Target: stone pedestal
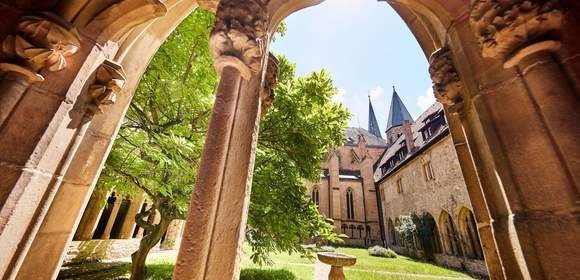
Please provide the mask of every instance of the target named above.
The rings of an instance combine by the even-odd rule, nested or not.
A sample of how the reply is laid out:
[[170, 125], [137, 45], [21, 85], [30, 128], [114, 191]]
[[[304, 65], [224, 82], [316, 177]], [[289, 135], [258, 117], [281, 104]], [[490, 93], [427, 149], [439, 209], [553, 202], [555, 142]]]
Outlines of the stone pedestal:
[[355, 256], [348, 255], [339, 253], [328, 253], [318, 253], [318, 259], [322, 262], [326, 264], [331, 265], [331, 269], [328, 276], [328, 280], [344, 280], [346, 279], [344, 274], [343, 267], [347, 266], [351, 266], [355, 264], [357, 260]]

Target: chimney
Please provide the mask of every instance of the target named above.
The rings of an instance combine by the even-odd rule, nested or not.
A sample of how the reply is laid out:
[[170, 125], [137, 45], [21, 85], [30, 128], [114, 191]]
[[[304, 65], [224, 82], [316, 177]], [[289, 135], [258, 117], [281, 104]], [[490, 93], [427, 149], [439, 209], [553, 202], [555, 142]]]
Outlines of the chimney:
[[416, 149], [414, 141], [413, 134], [410, 121], [408, 120], [404, 120], [402, 125], [403, 129], [403, 133], [405, 137], [407, 148], [409, 154], [413, 153]]

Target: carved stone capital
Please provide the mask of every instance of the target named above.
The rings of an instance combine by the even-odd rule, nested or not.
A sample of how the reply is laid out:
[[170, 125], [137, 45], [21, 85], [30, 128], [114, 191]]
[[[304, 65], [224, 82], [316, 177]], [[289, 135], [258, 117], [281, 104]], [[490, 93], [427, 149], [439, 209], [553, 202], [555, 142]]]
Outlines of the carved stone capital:
[[461, 99], [460, 95], [460, 91], [462, 87], [462, 83], [458, 73], [457, 72], [452, 58], [451, 51], [446, 46], [434, 52], [430, 57], [429, 61], [430, 65], [429, 70], [430, 75], [433, 82], [433, 90], [437, 101], [445, 105], [451, 106], [455, 105], [457, 101]]
[[0, 70], [16, 72], [23, 74], [33, 81], [39, 81], [44, 79], [37, 73], [44, 68], [50, 71], [59, 71], [66, 67], [66, 57], [70, 56], [76, 53], [81, 46], [79, 34], [73, 26], [68, 22], [51, 13], [43, 13], [38, 15], [26, 15], [21, 18], [18, 25], [16, 34], [8, 35], [2, 43], [1, 52], [11, 60], [0, 67]]
[[263, 3], [258, 0], [222, 0], [218, 7], [216, 15], [216, 22], [210, 36], [210, 43], [216, 69], [220, 74], [223, 67], [230, 66], [237, 68], [244, 79], [249, 80], [252, 74], [256, 74], [261, 68], [267, 43], [268, 43], [266, 28], [266, 23], [267, 17], [265, 8]]
[[105, 60], [96, 70], [94, 83], [90, 86], [89, 90], [88, 99], [85, 106], [87, 111], [92, 114], [100, 114], [104, 112], [102, 107], [116, 103], [116, 96], [124, 86], [126, 81], [126, 75], [121, 65], [109, 60]]
[[472, 4], [470, 20], [471, 25], [482, 51], [484, 57], [505, 59], [511, 56], [519, 50], [539, 41], [544, 40], [552, 31], [559, 30], [562, 26], [564, 16], [562, 11], [558, 9], [558, 0], [472, 0]]
[[279, 67], [279, 62], [277, 58], [270, 52], [269, 55], [266, 73], [265, 74], [264, 87], [261, 93], [261, 115], [264, 116], [272, 105], [275, 98], [275, 89], [278, 83]]

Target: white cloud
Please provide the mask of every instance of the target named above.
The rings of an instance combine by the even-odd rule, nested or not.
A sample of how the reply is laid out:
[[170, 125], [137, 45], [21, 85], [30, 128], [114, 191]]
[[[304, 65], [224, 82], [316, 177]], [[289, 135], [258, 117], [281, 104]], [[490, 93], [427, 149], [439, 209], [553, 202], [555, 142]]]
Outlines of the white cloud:
[[384, 92], [383, 88], [380, 86], [378, 86], [373, 89], [369, 91], [369, 95], [372, 100], [376, 99], [376, 98], [381, 96]]
[[343, 88], [338, 88], [336, 93], [335, 94], [332, 98], [332, 101], [336, 103], [342, 104], [343, 103], [346, 92], [347, 91]]
[[436, 100], [434, 96], [433, 90], [430, 86], [426, 91], [425, 95], [418, 96], [417, 99], [416, 105], [423, 110], [423, 111], [427, 109], [433, 104], [437, 101]]

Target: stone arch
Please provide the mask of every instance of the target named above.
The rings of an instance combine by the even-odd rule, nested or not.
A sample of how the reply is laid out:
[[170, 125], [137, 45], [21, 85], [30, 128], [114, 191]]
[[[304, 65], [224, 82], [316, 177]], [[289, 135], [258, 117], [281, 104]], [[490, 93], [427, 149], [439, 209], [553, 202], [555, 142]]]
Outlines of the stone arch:
[[395, 236], [394, 234], [395, 240], [395, 245], [398, 246], [402, 247], [405, 246], [405, 242], [402, 241], [400, 236], [398, 232], [398, 230], [401, 224], [400, 221], [401, 220], [397, 217], [395, 220], [394, 226], [395, 230]]
[[459, 237], [457, 233], [456, 228], [453, 222], [452, 218], [447, 211], [443, 210], [442, 211], [439, 218], [439, 223], [441, 235], [441, 239], [443, 244], [444, 252], [449, 255], [456, 256], [460, 256], [461, 254], [459, 242]]
[[483, 253], [482, 248], [480, 243], [480, 239], [477, 230], [477, 225], [472, 211], [463, 206], [459, 212], [458, 223], [459, 232], [460, 234], [464, 252], [467, 257], [479, 259], [483, 259]]
[[423, 224], [429, 228], [424, 229], [428, 232], [422, 234], [423, 242], [426, 244], [423, 246], [426, 251], [429, 251], [434, 254], [438, 254], [442, 253], [441, 239], [436, 221], [430, 213], [426, 212], [421, 218], [423, 219]]
[[[578, 177], [580, 170], [575, 160], [580, 157], [577, 141], [580, 129], [577, 122], [563, 121], [579, 119], [577, 92], [580, 87], [578, 8], [576, 1], [567, 0], [555, 1], [563, 7], [537, 7], [546, 1], [533, 1], [534, 12], [546, 12], [529, 18], [522, 17], [515, 2], [425, 0], [389, 0], [389, 4], [399, 7], [398, 13], [411, 27], [413, 20], [422, 23], [411, 29], [427, 55], [439, 47], [445, 47], [431, 61], [438, 100], [444, 103], [476, 218], [483, 226], [480, 233], [487, 260], [496, 259], [495, 265], [488, 265], [493, 278], [554, 278], [569, 279], [578, 274], [578, 257], [572, 257], [570, 244], [580, 244], [578, 230], [560, 231], [561, 227], [576, 229]], [[93, 117], [88, 129], [67, 127], [66, 113], [94, 80], [93, 74], [106, 58], [124, 67], [127, 74], [126, 97], [128, 101], [149, 58], [163, 39], [198, 2], [187, 0], [135, 0], [113, 1], [117, 10], [109, 9], [112, 1], [84, 0], [80, 1], [49, 1], [36, 6], [32, 3], [8, 5], [8, 11], [51, 10], [65, 19], [78, 24], [81, 36], [88, 37], [74, 55], [65, 57], [66, 67], [59, 72], [43, 71], [35, 74], [17, 67], [2, 65], [2, 88], [11, 98], [2, 99], [0, 121], [0, 170], [2, 177], [0, 240], [6, 257], [0, 259], [0, 275], [16, 275], [22, 263], [35, 263], [24, 258], [31, 247], [35, 252], [62, 251], [78, 220], [75, 216], [59, 217], [69, 207], [83, 209], [93, 180], [98, 174], [125, 109], [123, 104], [111, 108], [111, 115]], [[480, 21], [489, 7], [495, 8], [500, 18], [506, 10], [515, 10], [519, 20], [507, 23], [513, 31], [519, 23], [539, 17], [546, 18], [530, 36], [514, 36], [500, 27], [492, 35], [474, 31], [494, 29], [492, 18]], [[296, 9], [317, 3], [322, 0], [295, 1], [271, 0], [266, 8], [272, 19], [268, 24], [270, 28]], [[58, 264], [59, 256], [37, 254], [43, 266], [33, 265], [29, 268], [45, 267], [48, 275]], [[16, 19], [6, 17], [0, 34], [13, 33]], [[492, 42], [506, 52], [495, 53], [484, 44], [477, 46], [478, 42]], [[524, 215], [530, 210], [555, 214], [539, 218]], [[43, 250], [43, 246], [58, 239], [58, 249]], [[124, 23], [112, 15], [124, 14], [121, 6], [130, 15]], [[161, 10], [160, 3], [167, 8], [167, 16], [153, 19]], [[215, 10], [217, 1], [199, 0], [203, 4]], [[522, 139], [533, 139], [535, 145], [521, 145]], [[63, 220], [64, 230], [53, 222]], [[146, 16], [136, 15], [131, 11], [145, 12]], [[35, 112], [31, 122], [27, 112]], [[437, 68], [441, 61], [447, 67]], [[570, 239], [575, 242], [553, 242]], [[95, 42], [108, 42], [96, 47]], [[38, 84], [40, 74], [45, 81]], [[507, 230], [516, 228], [516, 235]], [[556, 198], [546, 202], [545, 197]], [[553, 171], [553, 166], [563, 167]]]
[[395, 227], [391, 218], [388, 218], [387, 227], [388, 245], [394, 245], [396, 244], [396, 240], [395, 238], [396, 234]]

